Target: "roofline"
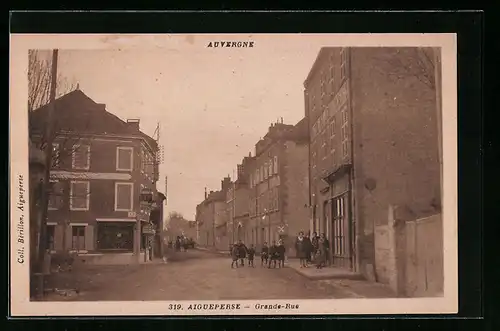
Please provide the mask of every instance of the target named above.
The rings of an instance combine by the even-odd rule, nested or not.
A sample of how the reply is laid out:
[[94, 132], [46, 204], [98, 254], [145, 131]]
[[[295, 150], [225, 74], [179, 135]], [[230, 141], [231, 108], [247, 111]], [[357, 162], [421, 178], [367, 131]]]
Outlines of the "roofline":
[[[137, 140], [141, 140], [150, 147], [153, 152], [156, 149], [151, 146], [148, 141], [144, 136], [134, 135], [129, 135], [107, 134], [100, 134], [81, 132], [76, 133], [80, 136], [86, 136], [104, 138], [104, 139], [109, 138], [116, 138]], [[74, 133], [70, 131], [59, 131], [57, 135], [70, 136], [74, 135]], [[41, 134], [34, 134], [33, 137], [41, 137]], [[154, 139], [150, 137], [150, 139], [154, 140]], [[57, 140], [57, 136], [56, 139], [54, 140]]]
[[307, 87], [307, 86], [313, 75], [316, 71], [319, 61], [320, 58], [325, 51], [327, 47], [322, 47], [318, 53], [314, 62], [303, 84], [306, 89]]

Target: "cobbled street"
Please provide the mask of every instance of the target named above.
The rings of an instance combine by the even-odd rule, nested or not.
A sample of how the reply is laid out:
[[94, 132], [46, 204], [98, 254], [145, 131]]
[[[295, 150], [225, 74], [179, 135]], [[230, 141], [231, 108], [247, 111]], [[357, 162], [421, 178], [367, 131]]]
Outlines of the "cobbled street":
[[89, 266], [65, 276], [79, 289], [79, 295], [64, 297], [57, 295], [52, 295], [47, 299], [52, 301], [69, 300], [85, 301], [180, 300], [224, 300], [247, 299], [251, 300], [260, 299], [311, 299], [344, 298], [353, 297], [348, 291], [324, 281], [312, 281], [296, 273], [292, 268], [270, 269], [260, 266], [260, 260], [257, 259], [255, 269], [247, 266], [231, 269], [231, 258], [196, 250], [186, 252], [180, 252], [172, 262], [165, 264], [148, 264], [125, 266]]

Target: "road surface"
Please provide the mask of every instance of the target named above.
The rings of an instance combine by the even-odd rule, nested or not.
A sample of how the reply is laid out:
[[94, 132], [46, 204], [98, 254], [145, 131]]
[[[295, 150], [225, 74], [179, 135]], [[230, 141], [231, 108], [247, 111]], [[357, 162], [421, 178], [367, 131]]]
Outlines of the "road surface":
[[[64, 285], [61, 280], [57, 281], [59, 287], [75, 287], [79, 288], [79, 294], [65, 298], [63, 300], [92, 301], [175, 300], [228, 300], [281, 299], [311, 299], [346, 298], [353, 295], [337, 286], [331, 286], [326, 282], [309, 280], [298, 274], [292, 268], [270, 269], [260, 266], [260, 261], [256, 259], [256, 268], [251, 268], [247, 266], [231, 270], [231, 258], [196, 250], [186, 252], [179, 252], [176, 261], [165, 264], [148, 264], [128, 266], [89, 266], [82, 270], [75, 270], [72, 275], [65, 275], [69, 281]], [[61, 300], [60, 296], [51, 295], [49, 300]]]

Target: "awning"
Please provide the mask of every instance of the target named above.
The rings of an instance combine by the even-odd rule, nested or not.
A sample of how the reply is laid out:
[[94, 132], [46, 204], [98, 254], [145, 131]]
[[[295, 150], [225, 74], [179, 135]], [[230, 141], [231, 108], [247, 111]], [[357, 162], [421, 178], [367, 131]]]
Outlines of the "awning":
[[330, 184], [331, 184], [340, 177], [347, 173], [351, 169], [352, 165], [352, 164], [347, 163], [349, 164], [343, 164], [337, 168], [333, 171], [329, 173], [324, 177], [323, 176], [323, 180]]

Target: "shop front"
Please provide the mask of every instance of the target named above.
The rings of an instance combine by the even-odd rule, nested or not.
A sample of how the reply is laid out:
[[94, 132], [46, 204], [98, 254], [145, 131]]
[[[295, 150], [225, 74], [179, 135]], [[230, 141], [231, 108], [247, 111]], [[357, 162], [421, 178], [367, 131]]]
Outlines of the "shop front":
[[97, 222], [97, 237], [96, 246], [98, 251], [105, 252], [133, 252], [134, 244], [134, 234], [135, 220], [125, 221], [121, 221]]

